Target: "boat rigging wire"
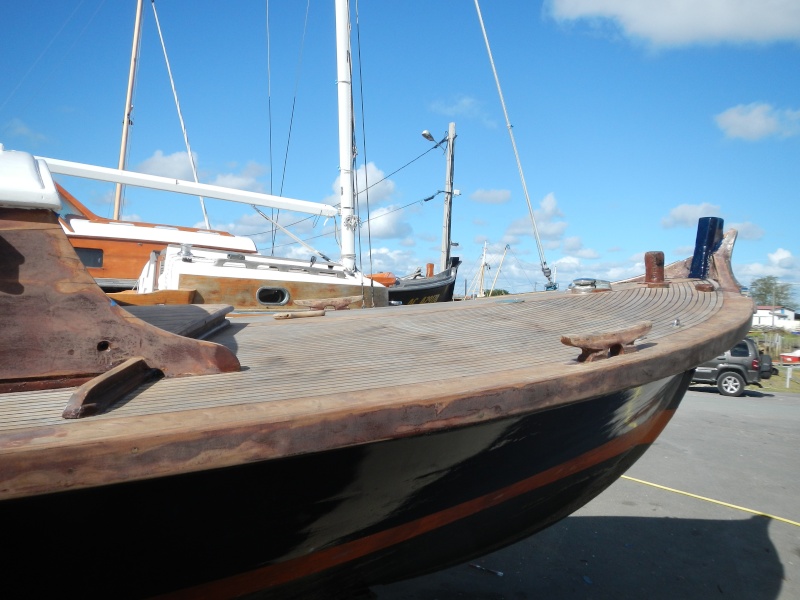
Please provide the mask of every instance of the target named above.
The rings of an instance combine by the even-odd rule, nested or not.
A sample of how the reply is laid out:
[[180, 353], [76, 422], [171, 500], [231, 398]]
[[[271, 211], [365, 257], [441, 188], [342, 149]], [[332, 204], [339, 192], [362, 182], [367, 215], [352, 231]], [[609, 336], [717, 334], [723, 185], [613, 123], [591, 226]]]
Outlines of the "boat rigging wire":
[[[356, 46], [358, 61], [359, 83], [359, 94], [361, 123], [362, 143], [364, 158], [364, 188], [366, 213], [367, 237], [369, 268], [369, 272], [373, 274], [371, 231], [370, 220], [369, 187], [369, 173], [367, 156], [367, 152], [363, 81], [359, 12], [359, 0], [356, 0], [355, 9], [356, 35]], [[363, 252], [361, 252], [361, 236], [359, 227], [359, 260], [361, 264], [361, 269], [363, 273]], [[358, 190], [358, 178], [356, 169], [356, 176], [354, 179], [356, 189], [355, 199], [358, 207], [360, 194]], [[354, 138], [353, 143], [353, 154], [356, 155], [356, 145]], [[374, 289], [374, 281], [370, 278], [370, 287]], [[372, 297], [374, 307], [374, 291]], [[355, 133], [355, 126], [353, 130]]]
[[[269, 188], [269, 193], [273, 194], [273, 159], [272, 120], [271, 83], [271, 33], [269, 15], [269, 0], [265, 0], [265, 20], [266, 30], [265, 34], [266, 44], [267, 82], [267, 109], [268, 129], [267, 133], [268, 139]], [[272, 232], [273, 254], [274, 255], [275, 228], [273, 227]], [[275, 209], [271, 209], [272, 217], [277, 219]]]
[[[199, 183], [196, 164], [191, 149], [185, 124], [180, 105], [174, 80], [158, 16], [156, 7], [155, 0], [151, 0], [151, 4], [160, 41], [172, 90], [181, 127], [193, 176], [194, 182]], [[200, 203], [203, 215], [205, 226], [207, 230], [211, 229], [203, 196], [199, 196]]]
[[520, 272], [524, 275], [528, 283], [535, 292], [536, 290], [537, 283], [531, 280], [529, 274], [531, 270], [529, 267], [525, 266], [518, 256], [514, 253], [513, 249], [509, 249], [509, 251], [515, 260]]
[[[302, 71], [304, 50], [308, 26], [308, 22], [310, 10], [310, 0], [307, 0], [307, 4], [304, 18], [303, 33], [302, 33], [295, 78], [295, 82], [287, 136], [282, 170], [280, 187], [277, 195], [282, 196], [285, 182], [289, 156], [290, 144], [291, 140], [299, 86]], [[278, 231], [273, 230], [273, 248], [272, 253], [274, 256], [274, 242]], [[275, 222], [279, 219], [280, 210], [275, 210]]]
[[[36, 97], [43, 93], [42, 88], [50, 88], [50, 83], [53, 73], [60, 71], [62, 63], [70, 56], [74, 47], [83, 36], [107, 1], [101, 0], [94, 10], [89, 18], [83, 25], [65, 51], [59, 51], [57, 59], [46, 61], [50, 69], [47, 75], [42, 77], [37, 77], [37, 85], [34, 92], [28, 95]], [[0, 105], [0, 113], [15, 96], [19, 90], [59, 37], [81, 7], [86, 1], [81, 0], [37, 57]]]
[[488, 54], [495, 80], [507, 127], [511, 141], [519, 173], [524, 194], [527, 204], [533, 228], [535, 238], [540, 258], [541, 269], [548, 282], [546, 289], [551, 290], [557, 289], [557, 285], [553, 281], [551, 271], [547, 265], [545, 256], [528, 191], [511, 124], [509, 119], [507, 110], [490, 46], [488, 36], [484, 24], [478, 0], [474, 0], [475, 5]]
[[332, 262], [330, 258], [320, 251], [311, 246], [275, 221], [267, 215], [255, 205], [251, 205], [253, 209], [264, 218], [278, 228], [284, 233], [313, 253], [318, 255], [328, 262]]
[[[432, 195], [409, 203], [379, 214], [369, 219], [372, 220], [377, 220], [395, 212], [405, 209], [416, 204], [423, 204], [433, 199], [439, 194], [444, 192], [441, 190]], [[333, 231], [319, 234], [305, 239], [307, 241], [336, 234], [339, 234], [335, 227]], [[291, 227], [310, 219], [318, 219], [318, 215], [306, 217], [286, 226]], [[269, 231], [247, 234], [242, 234], [246, 237], [254, 237], [270, 233]], [[293, 245], [290, 243], [286, 243], [275, 246], [278, 248]], [[284, 227], [279, 225], [280, 229], [284, 229]]]
[[[387, 180], [390, 177], [409, 167], [431, 151], [439, 147], [446, 140], [442, 140], [441, 142], [429, 148], [417, 157], [412, 159], [402, 166], [396, 169], [387, 175], [385, 175], [359, 192], [359, 195], [364, 193]], [[427, 202], [434, 199], [439, 194], [443, 194], [445, 190], [440, 190], [432, 196], [411, 202], [393, 210], [384, 213], [374, 218], [378, 218], [392, 213], [398, 210], [402, 210], [420, 202]], [[310, 215], [294, 222], [285, 227], [293, 227], [311, 219], [318, 219], [318, 215]], [[245, 234], [251, 236], [263, 235], [270, 232], [266, 231], [262, 231], [258, 233]], [[274, 248], [280, 248], [289, 244], [279, 244]], [[314, 239], [322, 236], [314, 236], [314, 238], [307, 239]], [[337, 203], [332, 206], [339, 206]]]

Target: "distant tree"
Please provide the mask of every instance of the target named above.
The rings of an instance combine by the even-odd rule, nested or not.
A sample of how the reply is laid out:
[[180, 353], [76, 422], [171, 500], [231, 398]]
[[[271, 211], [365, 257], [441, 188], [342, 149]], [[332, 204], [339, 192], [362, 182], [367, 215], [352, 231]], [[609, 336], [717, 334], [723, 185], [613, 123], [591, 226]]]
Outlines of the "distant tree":
[[750, 287], [750, 295], [758, 305], [766, 305], [785, 306], [793, 308], [793, 291], [790, 285], [778, 281], [777, 277], [771, 276], [765, 276], [752, 280]]
[[502, 289], [495, 289], [488, 293], [486, 295], [495, 296], [507, 295], [510, 293], [506, 290]]

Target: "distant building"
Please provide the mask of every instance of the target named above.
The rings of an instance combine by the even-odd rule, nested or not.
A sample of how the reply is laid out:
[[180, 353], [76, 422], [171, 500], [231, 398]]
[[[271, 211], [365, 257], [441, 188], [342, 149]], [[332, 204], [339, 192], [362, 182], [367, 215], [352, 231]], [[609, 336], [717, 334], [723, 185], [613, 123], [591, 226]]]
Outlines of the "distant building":
[[783, 306], [758, 306], [753, 318], [753, 327], [757, 329], [782, 328], [788, 331], [796, 331], [800, 330], [800, 321], [797, 320], [794, 310]]

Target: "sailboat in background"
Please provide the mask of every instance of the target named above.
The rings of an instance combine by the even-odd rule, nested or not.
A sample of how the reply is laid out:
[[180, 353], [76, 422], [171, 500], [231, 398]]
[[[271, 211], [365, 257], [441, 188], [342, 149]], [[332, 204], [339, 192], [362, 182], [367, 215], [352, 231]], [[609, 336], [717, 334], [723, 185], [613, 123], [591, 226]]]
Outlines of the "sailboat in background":
[[[62, 203], [60, 223], [90, 273], [107, 292], [120, 292], [113, 297], [122, 304], [147, 304], [185, 298], [195, 303], [226, 303], [243, 310], [307, 310], [311, 308], [343, 308], [386, 305], [389, 299], [381, 284], [366, 278], [355, 268], [353, 214], [346, 209], [342, 210], [343, 229], [352, 233], [343, 243], [353, 247], [343, 251], [349, 267], [336, 263], [284, 230], [315, 254], [310, 260], [284, 258], [260, 255], [252, 239], [210, 229], [203, 196], [199, 195], [206, 229], [133, 222], [120, 220], [124, 185], [139, 185], [142, 181], [158, 189], [158, 180], [170, 187], [170, 181], [155, 177], [143, 177], [134, 182], [135, 173], [125, 171], [129, 130], [132, 120], [134, 80], [139, 51], [142, 19], [142, 0], [137, 0], [137, 5], [118, 169], [115, 176], [104, 180], [115, 182], [114, 219], [106, 219], [96, 216], [59, 185]], [[187, 193], [187, 185], [202, 193], [179, 106], [176, 102], [195, 182], [184, 182], [180, 192]], [[76, 164], [59, 172], [58, 161], [50, 161], [52, 172], [87, 177]], [[259, 194], [251, 194], [248, 199], [226, 197], [232, 201], [245, 202], [259, 198]], [[97, 178], [97, 172], [90, 170], [89, 176]], [[330, 210], [328, 216], [337, 216], [338, 212]], [[215, 191], [205, 190], [212, 198]], [[158, 17], [153, 4], [157, 26]], [[132, 289], [137, 293], [125, 293]]]
[[56, 184], [61, 200], [59, 222], [81, 261], [102, 288], [110, 293], [135, 288], [143, 266], [148, 260], [152, 252], [164, 250], [168, 244], [190, 245], [194, 247], [245, 254], [257, 254], [257, 248], [252, 239], [222, 231], [189, 227], [173, 226], [106, 218], [96, 215], [80, 202], [61, 185]]
[[[445, 227], [441, 273], [434, 274], [431, 268], [423, 277], [421, 273], [399, 278], [389, 273], [378, 274], [366, 279], [355, 267], [355, 232], [360, 222], [354, 210], [352, 144], [341, 141], [352, 134], [352, 99], [350, 62], [338, 66], [340, 121], [350, 123], [347, 131], [340, 130], [340, 155], [342, 186], [345, 191], [340, 211], [341, 223], [342, 259], [337, 263], [304, 242], [262, 213], [264, 217], [313, 253], [308, 260], [259, 255], [252, 240], [222, 232], [208, 232], [223, 241], [211, 245], [200, 233], [204, 230], [144, 224], [131, 231], [141, 235], [129, 245], [113, 236], [126, 223], [119, 220], [123, 183], [116, 181], [115, 219], [101, 220], [85, 209], [82, 218], [92, 222], [96, 232], [101, 221], [107, 236], [93, 240], [92, 246], [82, 237], [79, 254], [91, 273], [110, 291], [135, 288], [137, 295], [114, 296], [121, 302], [138, 304], [159, 301], [164, 295], [191, 290], [196, 303], [226, 303], [242, 310], [304, 310], [327, 307], [344, 308], [451, 301], [460, 259], [450, 256], [450, 204], [452, 200], [453, 153], [456, 125], [451, 123], [448, 135], [440, 144], [447, 142], [448, 155], [445, 194]], [[133, 79], [138, 58], [142, 0], [138, 0], [118, 173], [122, 173], [126, 162], [128, 131], [131, 122]], [[175, 95], [188, 155], [192, 156], [179, 106]], [[78, 236], [62, 221], [68, 236], [77, 240]], [[200, 196], [207, 229], [208, 219], [203, 200]], [[141, 239], [147, 232], [155, 232], [150, 239]], [[192, 160], [195, 185], [198, 176]]]

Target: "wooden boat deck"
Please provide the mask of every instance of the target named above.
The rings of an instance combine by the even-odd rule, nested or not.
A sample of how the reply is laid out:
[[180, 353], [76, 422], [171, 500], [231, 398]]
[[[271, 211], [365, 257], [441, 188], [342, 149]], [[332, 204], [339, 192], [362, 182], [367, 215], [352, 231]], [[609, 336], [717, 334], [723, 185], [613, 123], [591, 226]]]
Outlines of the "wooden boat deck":
[[[378, 389], [398, 389], [427, 382], [447, 393], [446, 381], [455, 381], [522, 369], [529, 371], [528, 378], [550, 379], [569, 368], [581, 368], [574, 362], [579, 351], [560, 342], [561, 334], [623, 329], [637, 321], [653, 320], [653, 328], [644, 341], [649, 345], [669, 345], [670, 337], [708, 321], [721, 307], [721, 293], [696, 293], [693, 282], [686, 281], [661, 290], [630, 283], [624, 291], [580, 295], [545, 293], [491, 298], [442, 307], [391, 307], [373, 310], [328, 313], [325, 317], [280, 321], [261, 315], [234, 314], [232, 327], [211, 339], [236, 351], [244, 371], [237, 373], [162, 380], [136, 393], [125, 404], [89, 420], [94, 421], [252, 403], [261, 403], [343, 395]], [[0, 396], [0, 433], [33, 426], [72, 427], [77, 423], [60, 418], [71, 389], [7, 394]], [[207, 306], [128, 307], [130, 313], [169, 331], [183, 333], [192, 328], [197, 314], [209, 315]]]
[[[680, 280], [665, 288], [649, 288], [643, 283], [615, 284], [614, 291], [583, 294], [544, 292], [452, 303], [333, 312], [318, 318], [275, 320], [271, 315], [229, 314], [232, 325], [209, 339], [235, 350], [243, 369], [239, 372], [166, 379], [143, 385], [101, 415], [67, 421], [61, 415], [73, 389], [0, 393], [0, 461], [16, 467], [0, 498], [219, 467], [407, 435], [538, 410], [632, 388], [686, 371], [741, 339], [751, 318], [751, 299], [716, 288], [712, 291], [697, 291], [697, 280]], [[637, 343], [638, 351], [594, 362], [577, 363], [579, 349], [561, 344], [561, 335], [622, 330], [640, 321], [652, 321], [652, 331]], [[131, 312], [173, 330], [186, 329], [177, 314], [197, 313], [206, 320], [209, 313], [190, 307], [132, 307]], [[73, 467], [65, 471], [53, 457], [65, 451]], [[46, 472], [28, 473], [23, 465], [40, 460]]]

